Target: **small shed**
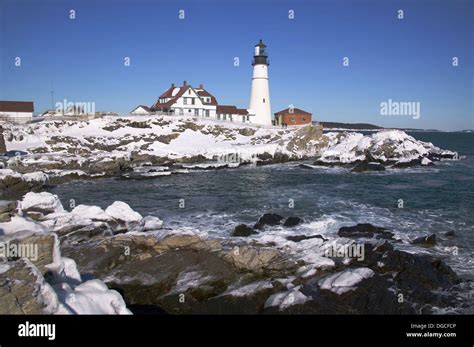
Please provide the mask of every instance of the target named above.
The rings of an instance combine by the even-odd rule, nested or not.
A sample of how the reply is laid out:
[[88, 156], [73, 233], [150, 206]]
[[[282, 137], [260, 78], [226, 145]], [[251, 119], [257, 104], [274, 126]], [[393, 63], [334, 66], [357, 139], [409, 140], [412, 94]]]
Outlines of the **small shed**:
[[151, 112], [150, 108], [146, 106], [142, 105], [140, 105], [138, 106], [130, 112], [131, 114], [136, 115], [149, 115]]

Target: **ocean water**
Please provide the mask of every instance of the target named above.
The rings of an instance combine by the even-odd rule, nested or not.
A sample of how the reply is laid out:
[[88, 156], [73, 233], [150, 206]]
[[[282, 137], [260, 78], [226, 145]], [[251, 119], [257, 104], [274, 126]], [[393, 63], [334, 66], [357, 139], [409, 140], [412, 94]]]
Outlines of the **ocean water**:
[[[442, 258], [460, 275], [474, 280], [474, 133], [438, 133], [418, 132], [410, 134], [420, 140], [431, 142], [439, 147], [457, 151], [462, 159], [458, 161], [445, 161], [437, 163], [435, 167], [426, 167], [392, 170], [380, 173], [368, 173], [356, 174], [341, 168], [325, 168], [309, 169], [300, 167], [298, 162], [259, 167], [244, 166], [240, 168], [209, 171], [198, 171], [144, 180], [129, 180], [107, 179], [73, 182], [50, 188], [51, 192], [59, 195], [64, 205], [68, 207], [70, 199], [74, 199], [76, 204], [98, 205], [104, 208], [116, 200], [123, 201], [144, 215], [150, 214], [163, 218], [166, 228], [188, 228], [206, 232], [214, 237], [227, 238], [236, 225], [242, 223], [254, 224], [264, 212], [275, 212], [285, 216], [298, 216], [304, 219], [304, 224], [289, 231], [277, 226], [273, 233], [318, 234], [334, 235], [341, 226], [359, 223], [369, 223], [389, 229], [404, 241], [400, 246], [412, 251], [433, 253]], [[438, 235], [438, 245], [432, 249], [415, 249], [407, 242], [417, 236], [434, 233]], [[456, 237], [448, 238], [443, 235], [452, 230]]]

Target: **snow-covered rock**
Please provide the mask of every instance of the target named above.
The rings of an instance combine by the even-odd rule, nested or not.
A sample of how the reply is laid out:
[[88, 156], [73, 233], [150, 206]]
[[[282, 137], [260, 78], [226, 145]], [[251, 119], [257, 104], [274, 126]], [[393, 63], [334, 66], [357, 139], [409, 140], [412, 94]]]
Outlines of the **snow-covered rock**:
[[21, 210], [25, 212], [39, 212], [45, 214], [57, 212], [63, 212], [64, 209], [57, 195], [52, 194], [47, 192], [43, 192], [39, 193], [29, 192], [24, 197], [20, 204]]
[[[344, 164], [353, 163], [360, 161], [370, 161], [374, 160], [386, 164], [409, 163], [418, 160], [424, 160], [423, 165], [427, 165], [428, 156], [431, 154], [437, 154], [441, 152], [439, 148], [430, 143], [420, 141], [400, 130], [385, 130], [369, 135], [365, 135], [358, 133], [329, 133], [325, 134], [329, 140], [328, 146], [321, 151], [319, 162], [324, 163]], [[444, 151], [446, 156], [454, 156], [455, 152]]]
[[139, 223], [143, 217], [139, 213], [135, 211], [127, 204], [123, 202], [119, 201], [115, 201], [112, 205], [108, 206], [105, 211], [108, 215], [117, 220], [122, 221], [128, 223]]
[[305, 295], [299, 290], [302, 286], [297, 286], [285, 292], [282, 292], [271, 295], [265, 302], [265, 308], [270, 307], [276, 306], [280, 310], [284, 310], [291, 306], [296, 305], [303, 304], [312, 299]]
[[57, 314], [132, 314], [127, 308], [124, 301], [120, 294], [114, 290], [109, 290], [105, 284], [101, 281], [96, 279], [82, 283], [73, 288], [69, 284], [65, 283], [55, 286], [60, 302], [57, 312]]
[[142, 231], [151, 231], [161, 229], [163, 222], [160, 218], [153, 216], [146, 216], [141, 220], [141, 224], [140, 224]]
[[374, 271], [368, 268], [359, 268], [355, 269], [348, 269], [328, 276], [322, 279], [318, 283], [322, 290], [323, 289], [329, 290], [337, 294], [342, 294], [348, 291], [355, 289], [357, 284], [363, 280], [371, 277], [374, 275]]
[[71, 213], [80, 217], [83, 218], [89, 219], [95, 221], [109, 221], [114, 217], [110, 215], [110, 214], [106, 212], [101, 208], [97, 206], [81, 205], [77, 205], [71, 212]]

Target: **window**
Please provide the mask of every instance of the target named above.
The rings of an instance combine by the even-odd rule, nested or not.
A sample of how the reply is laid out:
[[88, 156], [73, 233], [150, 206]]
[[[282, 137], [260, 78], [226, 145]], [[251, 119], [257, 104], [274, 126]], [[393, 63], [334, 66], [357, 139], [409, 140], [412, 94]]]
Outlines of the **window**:
[[302, 117], [302, 121], [304, 122], [305, 121], [305, 117]]
[[209, 117], [209, 110], [205, 110], [205, 113], [206, 117]]
[[291, 122], [294, 123], [295, 123], [295, 117], [291, 117]]
[[263, 103], [265, 103], [265, 98], [263, 98]]
[[233, 119], [232, 115], [229, 115], [229, 119], [232, 123]]
[[217, 118], [216, 116], [217, 120], [220, 120], [220, 114], [217, 114]]
[[180, 115], [184, 115], [184, 109], [181, 108], [179, 112]]
[[191, 89], [189, 89], [188, 94], [191, 95]]
[[186, 105], [187, 105], [187, 101], [188, 101], [186, 97], [184, 98], [183, 99], [183, 104]]
[[199, 109], [195, 109], [194, 112], [195, 116], [198, 116], [199, 114]]
[[191, 104], [194, 105], [195, 103], [195, 98], [191, 98]]
[[247, 116], [247, 120], [248, 122], [250, 118], [248, 117], [250, 116]]

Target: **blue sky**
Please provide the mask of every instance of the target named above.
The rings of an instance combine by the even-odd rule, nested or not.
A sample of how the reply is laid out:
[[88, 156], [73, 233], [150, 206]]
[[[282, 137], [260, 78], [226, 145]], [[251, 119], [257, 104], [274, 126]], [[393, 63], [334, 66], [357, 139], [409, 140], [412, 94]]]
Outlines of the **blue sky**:
[[[270, 57], [270, 90], [273, 113], [291, 105], [312, 112], [316, 120], [347, 122], [366, 122], [391, 127], [435, 128], [443, 130], [474, 128], [474, 0], [417, 1], [363, 0], [285, 1], [255, 0], [228, 1], [206, 0], [0, 0], [0, 100], [33, 100], [36, 112], [51, 107], [51, 86], [55, 93], [55, 102], [63, 100], [96, 102], [96, 110], [127, 112], [139, 104], [150, 105], [173, 82], [181, 84], [184, 79], [193, 85], [202, 83], [221, 103], [248, 107], [251, 82], [253, 47], [261, 37], [267, 44]], [[388, 100], [420, 102], [422, 116], [418, 119], [408, 116], [380, 116], [380, 103]], [[350, 57], [350, 67], [343, 67], [342, 57]], [[459, 57], [459, 67], [452, 67], [452, 57]], [[76, 20], [69, 19], [70, 9], [76, 10]], [[398, 9], [404, 10], [404, 20], [397, 19]], [[180, 9], [185, 10], [185, 19], [177, 18]], [[21, 67], [15, 67], [15, 57], [21, 57]], [[294, 10], [295, 19], [288, 19], [288, 10]], [[130, 57], [130, 66], [124, 66], [124, 57]], [[240, 66], [234, 66], [234, 57], [240, 57]]]

